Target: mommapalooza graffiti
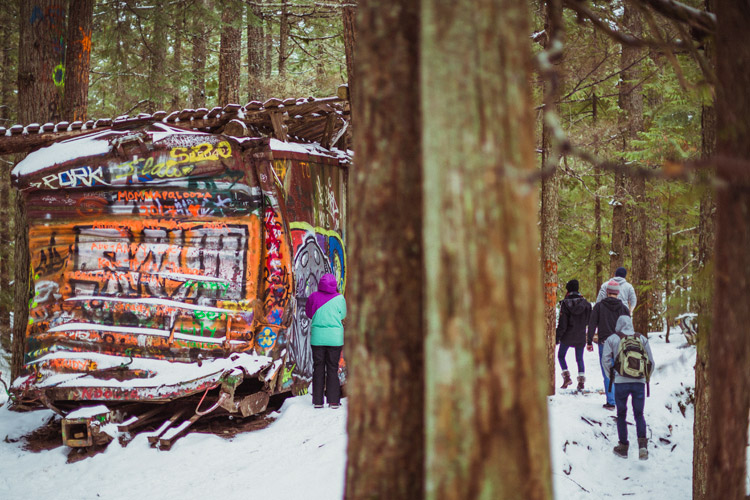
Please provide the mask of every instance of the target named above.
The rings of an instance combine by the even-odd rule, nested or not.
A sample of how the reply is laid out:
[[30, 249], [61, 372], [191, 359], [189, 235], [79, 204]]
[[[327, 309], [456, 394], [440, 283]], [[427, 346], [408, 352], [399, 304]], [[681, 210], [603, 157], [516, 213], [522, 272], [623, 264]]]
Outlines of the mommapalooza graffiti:
[[[77, 400], [97, 397], [135, 401], [151, 394], [163, 394], [153, 387], [167, 384], [158, 368], [147, 360], [198, 366], [239, 353], [259, 355], [272, 361], [262, 365], [270, 392], [290, 390], [298, 394], [306, 392], [313, 372], [308, 319], [303, 313], [306, 301], [325, 272], [334, 272], [343, 293], [346, 283], [344, 174], [336, 158], [297, 153], [288, 158], [265, 139], [239, 142], [224, 136], [187, 132], [158, 123], [127, 131], [106, 131], [63, 142], [31, 154], [13, 170], [13, 181], [27, 201], [31, 279], [23, 391], [50, 392], [63, 399]], [[207, 385], [169, 381], [175, 389], [170, 398], [206, 389]], [[101, 373], [111, 374], [117, 368], [119, 384], [101, 389]]]

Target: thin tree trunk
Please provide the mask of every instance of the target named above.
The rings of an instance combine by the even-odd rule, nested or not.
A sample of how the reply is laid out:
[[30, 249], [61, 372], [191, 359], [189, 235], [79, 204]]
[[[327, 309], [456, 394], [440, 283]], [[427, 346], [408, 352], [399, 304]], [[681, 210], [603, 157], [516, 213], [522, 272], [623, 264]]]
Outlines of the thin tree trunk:
[[192, 61], [192, 70], [193, 76], [191, 98], [191, 106], [194, 108], [202, 108], [206, 107], [206, 70], [208, 39], [208, 35], [204, 16], [199, 14], [207, 9], [207, 5], [206, 0], [199, 0], [200, 13], [193, 18]]
[[14, 25], [18, 28], [15, 22], [13, 10], [18, 6], [8, 6], [0, 10], [1, 37], [4, 42], [2, 49], [2, 58], [0, 62], [4, 70], [0, 76], [0, 126], [8, 127], [11, 115], [12, 98], [14, 87], [13, 77], [15, 73], [11, 70], [14, 66], [13, 61], [13, 47], [11, 43]]
[[672, 290], [671, 283], [673, 279], [672, 274], [672, 261], [673, 257], [672, 253], [671, 218], [671, 190], [668, 186], [668, 196], [666, 216], [666, 226], [665, 230], [666, 236], [665, 261], [665, 315], [666, 331], [665, 342], [669, 344], [669, 336], [672, 312], [670, 305]]
[[234, 1], [225, 3], [222, 13], [222, 28], [220, 43], [219, 72], [218, 106], [224, 106], [231, 103], [240, 103], [239, 95], [241, 68], [241, 31], [236, 25], [236, 21], [238, 9]]
[[174, 22], [176, 27], [176, 31], [173, 35], [173, 54], [171, 60], [171, 98], [170, 109], [175, 110], [182, 108], [181, 90], [183, 55], [182, 49], [186, 23], [184, 6], [178, 4]]
[[[348, 425], [348, 460], [346, 478], [346, 499], [395, 498], [424, 498], [424, 453], [423, 278], [421, 134], [419, 80], [419, 4], [408, 0], [384, 0], [361, 7], [362, 48], [357, 61], [361, 99], [356, 101], [354, 109], [357, 119], [369, 124], [355, 131], [356, 163], [352, 171], [352, 197], [359, 202], [352, 205], [350, 252], [353, 272], [348, 285], [351, 325], [347, 339], [351, 368]], [[398, 224], [400, 237], [393, 238], [393, 226]]]
[[[526, 3], [512, 0], [445, 1], [424, 0], [422, 11], [422, 103], [429, 111], [424, 122], [424, 170], [426, 293], [427, 335], [425, 353], [426, 373], [427, 499], [500, 498], [543, 499], [552, 498], [546, 397], [547, 380], [537, 220], [538, 191], [519, 180], [536, 169], [532, 108], [529, 85], [531, 64]], [[367, 43], [360, 42], [357, 58]], [[363, 27], [358, 31], [362, 41], [366, 33]]]
[[[0, 246], [0, 290], [3, 295], [0, 299], [0, 335], [2, 347], [6, 352], [11, 352], [10, 307], [10, 301], [5, 294], [11, 292], [10, 281], [10, 268], [9, 263], [11, 255], [11, 250], [7, 244]], [[4, 167], [0, 171], [0, 241], [5, 242], [11, 242], [10, 231], [11, 206], [10, 199], [10, 182], [9, 169]]]
[[24, 361], [26, 335], [29, 313], [29, 301], [31, 297], [29, 244], [26, 214], [26, 206], [24, 196], [17, 193], [15, 207], [15, 217], [14, 226], [15, 230], [14, 265], [15, 294], [14, 299], [14, 311], [11, 370], [11, 379], [15, 380], [21, 373]]
[[[560, 179], [557, 169], [560, 157], [550, 140], [553, 133], [550, 129], [550, 124], [559, 113], [557, 102], [558, 90], [561, 86], [560, 61], [557, 57], [554, 64], [542, 68], [544, 83], [544, 109], [542, 129], [542, 169], [554, 169], [551, 174], [543, 178], [541, 185], [541, 232], [542, 270], [544, 293], [545, 334], [547, 350], [548, 380], [548, 394], [553, 395], [555, 391], [556, 306], [557, 302], [558, 274], [559, 194]], [[558, 0], [546, 1], [545, 30], [549, 35], [543, 44], [544, 50], [549, 51], [553, 41], [562, 42], [562, 6]]]
[[[273, 25], [272, 16], [266, 15], [264, 24], [265, 38], [264, 74], [265, 78], [271, 78], [273, 60], [272, 56], [273, 52]], [[271, 2], [275, 0], [264, 0], [267, 2]]]
[[591, 302], [595, 301], [600, 287], [603, 282], [603, 257], [602, 228], [601, 205], [601, 199], [598, 193], [601, 185], [601, 171], [599, 167], [595, 165], [594, 170], [596, 194], [594, 201], [595, 245], [595, 271], [593, 293], [591, 296]]
[[[342, 8], [343, 36], [347, 71], [348, 87], [350, 90], [350, 101], [351, 99], [351, 93], [354, 88], [355, 70], [355, 62], [354, 64], [357, 36], [356, 25], [355, 21], [356, 15], [356, 7], [346, 6]], [[350, 5], [357, 0], [341, 0], [343, 5]]]
[[167, 37], [166, 24], [168, 21], [168, 15], [162, 7], [153, 10], [152, 29], [148, 48], [148, 55], [150, 63], [148, 77], [149, 86], [148, 90], [149, 100], [147, 111], [152, 113], [165, 108], [167, 94], [164, 90], [163, 75], [167, 57]]
[[263, 96], [260, 87], [260, 83], [263, 76], [264, 55], [263, 46], [264, 41], [263, 24], [260, 8], [256, 5], [247, 7], [247, 39], [248, 61], [248, 100], [262, 100]]
[[22, 124], [60, 120], [62, 111], [62, 94], [65, 83], [65, 73], [64, 69], [66, 22], [66, 0], [38, 0], [32, 3], [23, 0], [19, 0], [20, 13], [19, 18], [20, 31], [19, 44], [18, 90], [19, 120]]
[[[731, 0], [716, 0], [717, 32], [716, 41], [717, 75], [717, 174], [723, 182], [717, 193], [714, 303], [709, 372], [711, 391], [707, 490], [713, 498], [725, 500], [743, 500], [746, 496], [746, 464], [750, 402], [750, 336], [747, 331], [750, 320], [750, 309], [747, 305], [750, 293], [750, 169], [747, 165], [750, 159], [750, 96], [746, 91], [750, 86], [750, 29], [750, 8], [744, 3]], [[725, 158], [735, 159], [744, 162], [740, 167]]]
[[93, 23], [93, 14], [94, 0], [78, 0], [70, 2], [67, 35], [64, 106], [64, 118], [69, 121], [85, 121], [87, 116], [90, 61], [92, 42], [91, 34]]
[[279, 39], [278, 72], [280, 77], [286, 77], [286, 61], [288, 56], [287, 51], [287, 47], [289, 31], [290, 28], [287, 8], [288, 4], [288, 0], [282, 0], [281, 3]]
[[[708, 181], [710, 175], [703, 175], [704, 185], [700, 202], [699, 235], [696, 270], [691, 289], [696, 312], [698, 316], [696, 350], [695, 379], [695, 396], [693, 454], [693, 500], [711, 500], [707, 486], [709, 428], [710, 424], [709, 415], [711, 392], [709, 376], [709, 358], [712, 323], [711, 312], [711, 304], [713, 293], [713, 282], [710, 276], [713, 264], [714, 228], [714, 215], [715, 207], [713, 193]], [[714, 157], [716, 140], [716, 115], [714, 106], [704, 106], [702, 110], [702, 159]], [[706, 48], [707, 57], [714, 60], [713, 41]], [[707, 2], [707, 10], [714, 12], [711, 3]]]
[[[625, 112], [620, 124], [623, 142], [622, 151], [627, 151], [630, 146], [630, 141], [637, 138], [637, 133], [643, 130], [643, 99], [639, 83], [641, 72], [640, 65], [634, 63], [643, 54], [643, 49], [623, 45], [620, 66], [622, 71], [619, 89], [619, 106]], [[615, 177], [615, 200], [620, 204], [613, 209], [612, 249], [610, 261], [610, 275], [614, 274], [616, 268], [625, 264], [626, 211], [624, 206], [626, 194], [625, 185], [625, 175], [619, 172]], [[643, 208], [636, 205], [633, 210], [639, 223], [631, 229], [635, 232], [631, 280], [635, 285], [642, 277], [642, 259], [645, 231], [640, 222], [643, 218], [638, 212]], [[638, 9], [627, 3], [624, 6], [623, 22], [629, 33], [641, 34], [641, 15]], [[645, 186], [639, 178], [635, 183], [635, 199], [643, 199], [645, 192]]]

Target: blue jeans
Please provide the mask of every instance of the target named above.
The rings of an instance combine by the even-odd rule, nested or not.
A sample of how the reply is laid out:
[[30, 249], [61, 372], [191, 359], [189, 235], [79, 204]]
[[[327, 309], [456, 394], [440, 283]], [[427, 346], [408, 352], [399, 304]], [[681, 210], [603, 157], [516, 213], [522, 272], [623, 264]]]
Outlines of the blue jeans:
[[[605, 372], [603, 366], [601, 369], [604, 381], [604, 388], [606, 396], [606, 402], [611, 405], [615, 405], [614, 384], [611, 392], [609, 389], [609, 373]], [[598, 346], [599, 363], [601, 368], [601, 364], [603, 348], [603, 344], [599, 343]]]
[[585, 371], [583, 356], [584, 348], [583, 344], [575, 346], [561, 343], [559, 347], [558, 354], [558, 360], [562, 369], [564, 370], [568, 370], [568, 368], [565, 357], [569, 348], [575, 348], [575, 357], [578, 369], [578, 374], [583, 374]]
[[614, 384], [614, 388], [617, 414], [617, 424], [618, 438], [621, 443], [628, 444], [628, 433], [626, 420], [628, 396], [632, 396], [632, 406], [636, 428], [637, 438], [646, 438], [646, 424], [644, 416], [645, 396], [645, 384], [640, 382], [633, 383], [618, 383]]

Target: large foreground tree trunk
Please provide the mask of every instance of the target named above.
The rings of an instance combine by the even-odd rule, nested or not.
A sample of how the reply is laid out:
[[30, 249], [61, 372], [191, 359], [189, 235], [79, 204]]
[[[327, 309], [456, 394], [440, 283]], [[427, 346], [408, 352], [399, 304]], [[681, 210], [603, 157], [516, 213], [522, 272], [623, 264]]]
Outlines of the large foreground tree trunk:
[[[536, 170], [529, 78], [531, 68], [526, 3], [512, 0], [424, 0], [422, 12], [422, 50], [424, 125], [426, 308], [427, 329], [426, 354], [427, 498], [451, 499], [494, 498], [529, 500], [551, 498], [550, 466], [546, 399], [547, 377], [539, 261], [538, 190], [520, 179]], [[366, 45], [360, 42], [358, 56]]]
[[93, 22], [93, 12], [94, 0], [78, 0], [70, 2], [69, 18], [67, 33], [67, 41], [64, 106], [64, 119], [68, 121], [85, 121], [87, 114], [91, 45], [91, 34]]
[[350, 207], [350, 262], [352, 271], [347, 292], [350, 308], [346, 348], [352, 369], [349, 382], [348, 463], [346, 478], [346, 498], [351, 499], [418, 499], [424, 496], [424, 441], [423, 290], [421, 131], [419, 88], [418, 3], [410, 0], [385, 0], [361, 4], [360, 47], [357, 58], [357, 94], [362, 97], [354, 101], [355, 120], [368, 126], [355, 129], [356, 162], [350, 177], [353, 183], [350, 197], [358, 201]]
[[750, 338], [747, 329], [750, 324], [750, 309], [747, 305], [750, 294], [750, 143], [750, 95], [747, 91], [750, 86], [750, 35], [750, 5], [732, 0], [716, 0], [717, 29], [716, 44], [717, 70], [717, 174], [724, 181], [717, 191], [715, 272], [715, 287], [709, 373], [711, 392], [707, 490], [713, 498], [725, 500], [740, 500], [745, 498], [746, 464], [750, 402]]

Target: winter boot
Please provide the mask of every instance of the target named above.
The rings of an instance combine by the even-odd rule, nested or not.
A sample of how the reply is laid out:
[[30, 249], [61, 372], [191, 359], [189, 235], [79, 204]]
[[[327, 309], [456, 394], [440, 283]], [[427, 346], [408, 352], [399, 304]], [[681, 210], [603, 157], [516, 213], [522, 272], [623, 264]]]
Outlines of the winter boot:
[[648, 458], [647, 442], [647, 438], [638, 438], [639, 454], [639, 459], [642, 460], [647, 460]]
[[623, 458], [627, 458], [628, 456], [628, 452], [629, 444], [619, 442], [617, 446], [614, 447], [613, 451], [616, 456]]
[[568, 386], [572, 385], [572, 381], [569, 370], [564, 370], [562, 373], [563, 379], [563, 383], [561, 387], [563, 389], [567, 388]]
[[585, 375], [581, 374], [579, 374], [577, 378], [578, 383], [577, 388], [578, 391], [582, 391], [584, 390], [585, 380]]

